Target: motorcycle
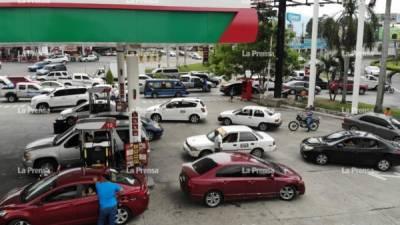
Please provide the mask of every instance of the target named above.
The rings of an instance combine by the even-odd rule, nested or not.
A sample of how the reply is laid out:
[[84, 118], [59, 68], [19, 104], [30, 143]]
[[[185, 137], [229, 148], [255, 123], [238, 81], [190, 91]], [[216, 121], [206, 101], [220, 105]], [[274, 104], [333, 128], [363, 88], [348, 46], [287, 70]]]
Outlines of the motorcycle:
[[[306, 128], [308, 128], [307, 123], [306, 117], [302, 114], [300, 113], [296, 115], [296, 120], [290, 122], [288, 125], [289, 130], [294, 131], [298, 130], [299, 127]], [[311, 131], [315, 131], [318, 130], [320, 121], [321, 120], [317, 117], [313, 117], [313, 120], [310, 127]]]

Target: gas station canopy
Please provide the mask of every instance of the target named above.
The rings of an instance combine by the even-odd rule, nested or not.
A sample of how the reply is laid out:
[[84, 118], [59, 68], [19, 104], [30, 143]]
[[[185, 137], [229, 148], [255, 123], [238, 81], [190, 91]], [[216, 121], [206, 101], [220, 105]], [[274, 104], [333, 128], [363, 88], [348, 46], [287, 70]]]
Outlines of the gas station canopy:
[[256, 10], [251, 8], [248, 2], [237, 0], [208, 0], [196, 1], [174, 0], [116, 0], [112, 1], [96, 0], [79, 0], [25, 1], [21, 0], [15, 1], [0, 0], [0, 43], [116, 43], [222, 43], [246, 43], [255, 41], [258, 29], [258, 19]]

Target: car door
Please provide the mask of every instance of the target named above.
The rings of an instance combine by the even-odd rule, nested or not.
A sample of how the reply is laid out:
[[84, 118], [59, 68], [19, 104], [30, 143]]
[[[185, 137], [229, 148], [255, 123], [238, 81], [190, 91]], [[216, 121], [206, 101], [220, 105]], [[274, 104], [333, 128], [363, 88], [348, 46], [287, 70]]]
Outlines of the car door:
[[73, 133], [61, 143], [60, 142], [59, 149], [59, 160], [63, 165], [67, 167], [71, 167], [76, 166], [81, 164], [81, 152], [80, 147], [81, 143], [80, 134], [76, 132], [74, 133]]
[[366, 138], [360, 138], [360, 144], [362, 147], [358, 150], [356, 158], [357, 158], [357, 162], [363, 165], [376, 165], [376, 162], [381, 159], [381, 157], [384, 153], [384, 149], [388, 147], [383, 143], [373, 138], [369, 138], [365, 137]]
[[54, 95], [50, 95], [49, 103], [50, 107], [59, 107], [63, 105], [67, 101], [67, 97], [69, 90], [67, 89], [60, 89], [62, 90], [57, 90], [57, 91], [52, 94]]
[[26, 97], [29, 97], [30, 98], [40, 94], [41, 92], [39, 88], [37, 86], [33, 85], [28, 85], [27, 88]]
[[254, 110], [253, 116], [252, 117], [249, 123], [250, 124], [245, 124], [250, 126], [257, 127], [260, 123], [267, 122], [269, 121], [266, 121], [265, 116], [266, 116], [264, 112], [260, 110]]
[[79, 184], [78, 189], [78, 197], [75, 202], [74, 205], [77, 209], [78, 208], [76, 217], [80, 224], [95, 224], [97, 220], [99, 212], [99, 206], [98, 199], [96, 191], [95, 183], [91, 182], [87, 182], [89, 183], [85, 183]]
[[161, 115], [163, 120], [178, 120], [179, 118], [179, 109], [178, 107], [181, 102], [179, 101], [174, 101], [167, 104], [161, 108]]
[[253, 198], [260, 197], [271, 196], [276, 193], [276, 186], [275, 181], [273, 177], [273, 172], [272, 168], [256, 166], [252, 165], [242, 165], [242, 178], [243, 176], [248, 184], [246, 190], [248, 196]]
[[67, 185], [53, 190], [41, 198], [40, 205], [40, 210], [37, 215], [40, 216], [42, 225], [73, 225], [78, 224], [77, 213], [77, 209], [74, 204], [78, 196], [78, 189], [77, 185]]
[[238, 137], [238, 132], [232, 132], [234, 133], [230, 133], [225, 136], [222, 141], [222, 150], [228, 152], [232, 152], [237, 151], [239, 150]]
[[18, 97], [25, 97], [26, 95], [27, 89], [27, 85], [23, 84], [17, 84], [17, 86], [16, 93]]
[[235, 115], [232, 119], [232, 122], [235, 124], [241, 124], [245, 125], [249, 123], [252, 117], [252, 110], [248, 109], [243, 109], [245, 110], [240, 110], [240, 111], [235, 113]]
[[82, 81], [84, 85], [89, 86], [87, 85], [91, 86], [92, 85], [92, 81], [91, 80], [88, 76], [84, 75], [82, 75]]
[[257, 138], [253, 133], [249, 132], [240, 132], [239, 135], [239, 151], [244, 152], [250, 153], [254, 148], [258, 147], [257, 142], [258, 144], [258, 140]]
[[242, 167], [239, 165], [226, 165], [216, 171], [216, 182], [218, 187], [216, 187], [222, 191], [226, 199], [235, 199], [246, 198], [248, 197], [246, 193], [247, 193], [246, 188], [249, 186], [245, 177], [242, 177]]
[[356, 160], [357, 152], [358, 152], [360, 147], [358, 138], [351, 137], [343, 140], [336, 144], [331, 151], [329, 151], [328, 157], [330, 161], [346, 163], [350, 163], [355, 161], [353, 160]]
[[385, 120], [378, 117], [370, 116], [364, 116], [360, 118], [360, 120], [361, 130], [369, 132], [377, 135], [382, 137], [383, 138], [388, 139], [392, 139], [395, 134], [393, 127], [389, 123], [389, 122]]
[[197, 103], [185, 101], [183, 101], [178, 105], [179, 111], [178, 119], [181, 120], [185, 121], [189, 119], [190, 115], [197, 113], [195, 111], [197, 107]]

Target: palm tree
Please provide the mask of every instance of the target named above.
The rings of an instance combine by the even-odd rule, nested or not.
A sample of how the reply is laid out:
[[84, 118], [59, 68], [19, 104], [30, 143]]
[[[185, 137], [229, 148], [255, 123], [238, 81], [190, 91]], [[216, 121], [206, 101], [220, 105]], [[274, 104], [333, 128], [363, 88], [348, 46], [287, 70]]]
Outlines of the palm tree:
[[[346, 86], [347, 81], [347, 74], [344, 74], [344, 64], [345, 58], [355, 50], [357, 31], [358, 9], [358, 0], [348, 0], [343, 3], [344, 10], [340, 14], [333, 17], [326, 17], [321, 20], [322, 32], [321, 36], [327, 41], [328, 49], [332, 51], [338, 59], [339, 63], [340, 78]], [[364, 34], [364, 47], [367, 48], [372, 49], [377, 38], [375, 31], [378, 25], [378, 20], [373, 11], [373, 5], [369, 4], [367, 8], [368, 15], [365, 21]], [[346, 90], [344, 87], [342, 99], [342, 103], [346, 101]]]

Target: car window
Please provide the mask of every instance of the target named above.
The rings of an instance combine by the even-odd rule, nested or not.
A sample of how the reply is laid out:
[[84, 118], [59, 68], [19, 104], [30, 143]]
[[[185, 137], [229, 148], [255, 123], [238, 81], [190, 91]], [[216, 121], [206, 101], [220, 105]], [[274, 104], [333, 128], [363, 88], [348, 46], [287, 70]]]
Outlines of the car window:
[[85, 104], [85, 105], [78, 109], [77, 112], [82, 112], [89, 111], [89, 104]]
[[82, 79], [84, 80], [88, 80], [91, 79], [87, 76], [82, 76]]
[[67, 139], [67, 141], [64, 145], [65, 148], [69, 148], [76, 147], [79, 145], [80, 141], [80, 135], [78, 134], [73, 135], [68, 141]]
[[26, 90], [26, 85], [20, 85], [19, 88], [19, 90]]
[[59, 90], [55, 92], [54, 91], [54, 96], [57, 97], [64, 96], [68, 94], [68, 90]]
[[240, 111], [235, 115], [247, 116], [251, 116], [252, 114], [252, 110], [248, 109], [245, 109]]
[[78, 189], [76, 185], [72, 185], [55, 191], [48, 195], [44, 197], [42, 201], [45, 203], [55, 202], [62, 201], [70, 200], [74, 199], [78, 197]]
[[178, 106], [180, 102], [176, 101], [174, 102], [172, 102], [166, 105], [166, 108], [170, 109], [177, 108], [178, 108]]
[[376, 148], [381, 146], [382, 144], [378, 141], [374, 139], [367, 138], [363, 138], [359, 140], [359, 146], [363, 148]]
[[272, 168], [265, 168], [257, 166], [249, 166], [245, 165], [243, 166], [242, 167], [242, 177], [270, 177], [274, 172]]
[[204, 157], [194, 162], [192, 166], [195, 171], [200, 175], [205, 173], [213, 169], [218, 165], [215, 161], [210, 158], [206, 157]]
[[190, 80], [190, 78], [188, 77], [182, 77], [179, 79], [183, 82], [189, 82]]
[[54, 77], [54, 73], [51, 73], [46, 76], [50, 77]]
[[75, 79], [79, 80], [83, 78], [80, 76], [76, 76], [78, 75], [74, 76], [74, 80]]
[[260, 110], [255, 110], [254, 115], [254, 117], [264, 117], [264, 113]]
[[231, 133], [229, 134], [223, 138], [223, 142], [226, 143], [234, 143], [238, 141], [238, 133]]
[[169, 89], [172, 88], [172, 82], [161, 82], [161, 88], [165, 89]]
[[242, 166], [238, 165], [228, 165], [230, 166], [226, 166], [220, 169], [216, 172], [216, 177], [242, 177]]
[[184, 101], [177, 107], [180, 108], [193, 108], [197, 106], [197, 103], [192, 102], [188, 102]]
[[240, 136], [239, 141], [242, 142], [257, 141], [257, 137], [253, 134], [250, 132], [240, 132]]
[[89, 183], [91, 184], [84, 184], [79, 186], [78, 190], [79, 191], [78, 194], [80, 197], [88, 197], [92, 196], [97, 195], [96, 190], [95, 184], [93, 183]]
[[28, 90], [39, 90], [36, 86], [30, 85], [28, 85]]
[[386, 120], [376, 117], [369, 116], [365, 116], [360, 118], [360, 120], [367, 122], [380, 126], [385, 127], [391, 126], [390, 125]]

